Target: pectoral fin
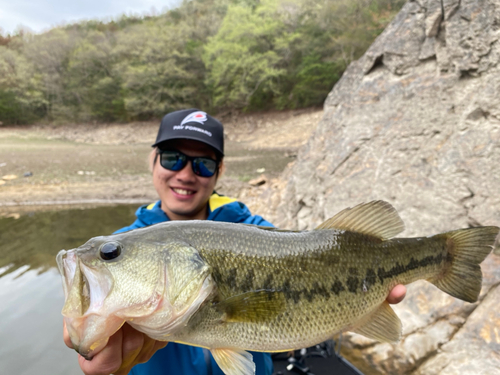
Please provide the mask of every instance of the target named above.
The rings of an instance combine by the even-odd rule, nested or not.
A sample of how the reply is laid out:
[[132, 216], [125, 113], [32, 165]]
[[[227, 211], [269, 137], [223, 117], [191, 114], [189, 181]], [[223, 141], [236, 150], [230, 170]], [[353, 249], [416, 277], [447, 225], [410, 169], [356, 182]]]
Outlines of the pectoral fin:
[[283, 293], [278, 291], [262, 290], [258, 290], [237, 295], [228, 298], [218, 303], [215, 307], [226, 315], [225, 321], [230, 322], [263, 322], [272, 320], [280, 313], [284, 311], [286, 301]]
[[385, 342], [396, 342], [401, 339], [402, 325], [400, 320], [388, 303], [385, 300], [382, 305], [359, 325], [353, 329], [350, 330], [375, 340]]
[[224, 373], [224, 374], [229, 375], [255, 375], [255, 365], [251, 354], [243, 350], [237, 349], [212, 349], [211, 352], [216, 362]]

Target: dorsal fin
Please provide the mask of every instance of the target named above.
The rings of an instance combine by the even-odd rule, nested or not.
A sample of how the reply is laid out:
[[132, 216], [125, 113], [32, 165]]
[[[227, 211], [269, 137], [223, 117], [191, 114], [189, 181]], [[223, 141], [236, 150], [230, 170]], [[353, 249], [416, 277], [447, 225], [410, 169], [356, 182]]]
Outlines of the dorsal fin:
[[369, 235], [374, 236], [383, 240], [391, 238], [404, 231], [404, 224], [395, 209], [389, 203], [379, 200], [361, 204], [354, 207], [345, 209], [323, 223], [316, 228], [317, 230], [326, 229], [338, 229], [352, 231]]

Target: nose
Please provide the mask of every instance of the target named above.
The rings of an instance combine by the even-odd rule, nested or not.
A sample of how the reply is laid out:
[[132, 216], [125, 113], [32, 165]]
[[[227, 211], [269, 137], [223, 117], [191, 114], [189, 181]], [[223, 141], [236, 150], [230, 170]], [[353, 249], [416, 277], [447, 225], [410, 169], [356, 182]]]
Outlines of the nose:
[[179, 170], [176, 174], [176, 178], [180, 180], [187, 181], [192, 181], [196, 179], [196, 175], [194, 173], [192, 168], [191, 161], [188, 161], [184, 167], [183, 169]]

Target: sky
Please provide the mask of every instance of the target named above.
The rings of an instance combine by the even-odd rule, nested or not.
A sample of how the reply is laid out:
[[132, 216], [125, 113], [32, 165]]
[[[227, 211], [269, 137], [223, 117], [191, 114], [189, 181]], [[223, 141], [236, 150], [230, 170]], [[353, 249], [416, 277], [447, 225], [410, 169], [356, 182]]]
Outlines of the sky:
[[132, 14], [139, 15], [159, 13], [180, 3], [180, 0], [81, 0], [74, 1], [67, 0], [0, 0], [0, 34], [13, 33], [21, 27], [26, 28], [34, 32], [39, 33], [47, 30], [53, 27], [84, 20], [94, 19], [107, 20], [118, 17], [123, 14], [131, 15]]

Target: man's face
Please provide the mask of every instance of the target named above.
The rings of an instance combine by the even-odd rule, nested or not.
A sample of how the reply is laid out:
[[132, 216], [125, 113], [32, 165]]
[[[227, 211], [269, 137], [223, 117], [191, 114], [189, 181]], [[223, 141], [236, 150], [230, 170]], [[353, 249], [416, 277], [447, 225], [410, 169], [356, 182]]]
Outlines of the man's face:
[[[208, 214], [207, 203], [215, 187], [217, 178], [215, 173], [213, 177], [203, 177], [195, 175], [192, 169], [190, 160], [183, 169], [179, 171], [171, 171], [162, 167], [158, 156], [153, 169], [153, 183], [161, 201], [161, 207], [171, 220], [203, 220], [207, 218]], [[196, 157], [208, 157], [216, 160], [215, 151], [209, 146], [201, 142], [184, 139], [168, 142], [166, 148], [179, 151], [189, 156]]]

